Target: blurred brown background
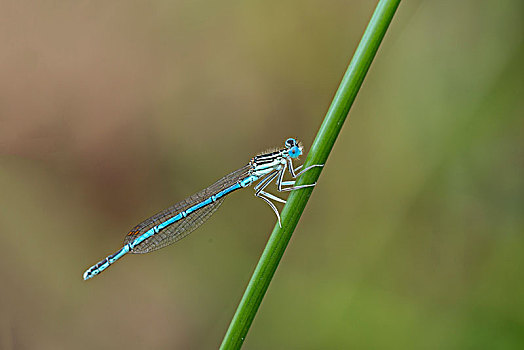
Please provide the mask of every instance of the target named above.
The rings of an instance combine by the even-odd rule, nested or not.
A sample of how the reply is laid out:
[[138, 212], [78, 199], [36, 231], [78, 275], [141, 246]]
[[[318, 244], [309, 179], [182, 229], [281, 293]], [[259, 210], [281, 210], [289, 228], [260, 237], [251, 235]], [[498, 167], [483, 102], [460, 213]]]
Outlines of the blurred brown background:
[[[218, 347], [275, 221], [274, 213], [248, 189], [231, 195], [216, 215], [189, 238], [152, 254], [125, 257], [102, 275], [86, 283], [81, 278], [85, 269], [119, 248], [126, 232], [141, 220], [195, 192], [249, 161], [250, 157], [293, 136], [310, 145], [375, 6], [376, 1], [163, 1], [133, 2], [55, 1], [37, 2], [4, 0], [0, 4], [0, 273], [0, 349], [210, 349]], [[245, 343], [245, 349], [522, 349], [524, 345], [524, 203], [523, 2], [519, 0], [485, 1], [444, 1], [405, 1], [401, 5], [338, 140]]]

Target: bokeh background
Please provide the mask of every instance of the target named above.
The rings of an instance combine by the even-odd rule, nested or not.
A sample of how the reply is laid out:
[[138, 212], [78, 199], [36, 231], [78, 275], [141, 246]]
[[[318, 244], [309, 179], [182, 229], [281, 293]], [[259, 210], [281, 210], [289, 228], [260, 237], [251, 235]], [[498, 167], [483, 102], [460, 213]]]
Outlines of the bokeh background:
[[[271, 210], [248, 189], [231, 195], [214, 217], [184, 241], [154, 253], [127, 257], [96, 278], [84, 283], [83, 270], [118, 249], [126, 232], [145, 218], [195, 192], [247, 162], [256, 153], [280, 145], [291, 135], [310, 145], [375, 6], [376, 1], [200, 1], [180, 0], [137, 2], [52, 1], [38, 2], [5, 0], [0, 3], [0, 305], [0, 349], [217, 349], [276, 220]], [[399, 8], [245, 342], [245, 349], [524, 349], [524, 46], [524, 3], [520, 0], [484, 1], [405, 1]]]

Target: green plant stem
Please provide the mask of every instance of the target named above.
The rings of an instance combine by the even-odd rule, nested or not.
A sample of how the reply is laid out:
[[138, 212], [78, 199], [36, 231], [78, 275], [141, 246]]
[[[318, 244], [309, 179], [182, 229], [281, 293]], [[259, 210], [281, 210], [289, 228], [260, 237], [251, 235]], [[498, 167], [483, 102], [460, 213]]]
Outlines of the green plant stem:
[[[344, 76], [319, 130], [304, 164], [304, 168], [313, 164], [325, 164], [325, 163], [358, 92], [374, 57], [401, 0], [380, 0]], [[281, 214], [282, 220], [282, 228], [276, 225], [271, 235], [243, 296], [221, 345], [220, 349], [239, 349], [242, 345], [246, 335], [287, 246], [293, 232], [312, 192], [312, 188], [308, 188], [291, 192]], [[297, 185], [316, 182], [321, 172], [321, 168], [313, 168], [298, 179]]]

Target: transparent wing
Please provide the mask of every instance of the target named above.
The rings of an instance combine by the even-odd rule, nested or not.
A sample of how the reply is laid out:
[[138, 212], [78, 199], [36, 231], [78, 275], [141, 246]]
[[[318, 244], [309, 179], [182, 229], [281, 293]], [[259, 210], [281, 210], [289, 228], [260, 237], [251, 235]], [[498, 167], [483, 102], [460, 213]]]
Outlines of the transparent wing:
[[[127, 235], [124, 240], [124, 244], [131, 243], [138, 237], [152, 228], [166, 221], [196, 204], [201, 202], [213, 195], [233, 185], [248, 175], [251, 166], [247, 165], [225, 176], [210, 186], [147, 219], [132, 229]], [[159, 249], [175, 242], [185, 237], [207, 220], [218, 208], [225, 198], [219, 198], [214, 202], [191, 213], [184, 218], [169, 225], [141, 243], [133, 249], [130, 253], [147, 253]]]
[[[184, 219], [176, 222], [168, 226], [164, 229], [144, 241], [133, 249], [130, 253], [146, 253], [154, 251], [174, 243], [188, 235], [206, 221], [219, 207], [223, 203], [224, 197], [207, 206], [190, 214]], [[132, 236], [127, 236], [124, 243], [130, 243], [136, 238]]]

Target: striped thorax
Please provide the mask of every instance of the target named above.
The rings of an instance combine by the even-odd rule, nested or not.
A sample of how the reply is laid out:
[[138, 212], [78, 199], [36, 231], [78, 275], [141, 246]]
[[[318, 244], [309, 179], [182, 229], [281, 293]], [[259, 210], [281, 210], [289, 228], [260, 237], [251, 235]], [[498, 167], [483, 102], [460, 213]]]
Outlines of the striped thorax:
[[290, 159], [297, 159], [302, 153], [302, 146], [297, 140], [290, 138], [285, 141], [285, 148], [272, 152], [259, 155], [252, 158], [250, 162], [252, 169], [250, 173], [253, 177], [253, 181], [254, 181], [276, 170], [281, 170]]

